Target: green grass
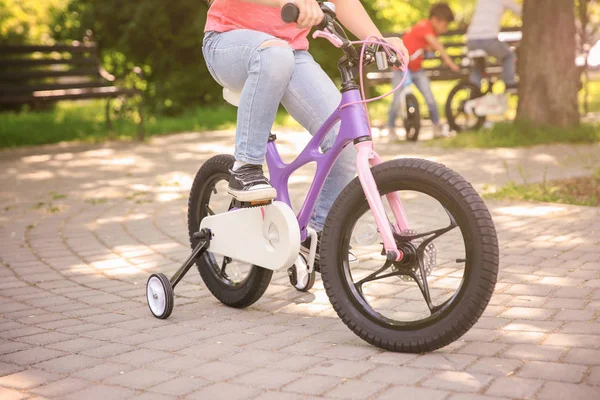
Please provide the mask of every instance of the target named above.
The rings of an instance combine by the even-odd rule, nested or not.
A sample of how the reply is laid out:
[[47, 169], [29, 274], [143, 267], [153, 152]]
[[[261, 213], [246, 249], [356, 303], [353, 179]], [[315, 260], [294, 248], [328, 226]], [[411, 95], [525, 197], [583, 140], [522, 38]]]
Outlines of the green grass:
[[[87, 102], [60, 102], [52, 110], [37, 112], [28, 111], [19, 113], [10, 112], [6, 113], [0, 113], [0, 148], [6, 148], [54, 143], [65, 141], [102, 142], [108, 139], [131, 140], [135, 138], [138, 129], [137, 124], [132, 117], [126, 118], [113, 118], [113, 128], [111, 132], [106, 129], [104, 101], [91, 101]], [[228, 129], [235, 127], [237, 115], [237, 110], [231, 106], [199, 107], [178, 116], [147, 117], [145, 124], [146, 136], [161, 135], [182, 132]], [[277, 117], [276, 124], [280, 126], [294, 126], [295, 122], [285, 113], [280, 112]]]
[[523, 200], [589, 206], [600, 206], [600, 169], [598, 169], [594, 175], [590, 177], [577, 178], [552, 181], [544, 181], [540, 183], [528, 183], [518, 184], [514, 182], [510, 182], [492, 193], [485, 193], [484, 198], [503, 200]]
[[522, 147], [554, 143], [566, 143], [570, 144], [593, 143], [600, 141], [600, 124], [581, 124], [578, 128], [566, 129], [550, 126], [542, 127], [522, 122], [505, 122], [501, 123], [497, 123], [490, 129], [477, 131], [463, 132], [452, 138], [432, 140], [429, 144], [433, 146], [437, 146], [447, 148], [486, 148], [509, 147]]
[[[65, 141], [102, 142], [108, 139], [131, 140], [136, 137], [137, 125], [132, 117], [113, 120], [113, 131], [106, 130], [103, 101], [87, 101], [85, 102], [60, 102], [51, 110], [38, 112], [0, 113], [0, 148], [6, 148], [54, 143]], [[563, 131], [551, 128], [542, 130], [508, 124], [497, 124], [491, 131], [469, 132], [450, 140], [434, 141], [433, 144], [445, 147], [496, 147], [500, 146], [513, 147], [557, 142], [574, 143], [588, 143], [600, 140], [598, 131], [600, 128], [587, 125], [572, 131]], [[178, 116], [163, 116], [146, 118], [145, 127], [147, 136], [161, 135], [181, 132], [229, 129], [235, 127], [237, 111], [233, 106], [219, 106], [217, 107], [199, 107]], [[369, 104], [370, 113], [375, 126], [385, 124], [387, 113], [391, 100], [390, 96], [381, 101]], [[453, 81], [432, 82], [432, 88], [442, 116], [447, 95], [457, 82]], [[600, 111], [600, 81], [590, 82], [590, 111]], [[276, 127], [296, 127], [300, 126], [284, 111], [279, 111], [276, 121]], [[427, 115], [428, 111], [419, 92], [414, 90], [421, 103], [422, 115]], [[381, 94], [391, 90], [391, 85], [380, 85], [377, 91]]]

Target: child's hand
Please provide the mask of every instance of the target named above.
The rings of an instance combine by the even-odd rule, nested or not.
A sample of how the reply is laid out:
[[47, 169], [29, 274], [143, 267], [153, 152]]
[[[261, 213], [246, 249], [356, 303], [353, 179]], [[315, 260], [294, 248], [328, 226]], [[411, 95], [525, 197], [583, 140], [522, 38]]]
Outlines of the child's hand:
[[299, 15], [297, 23], [298, 28], [304, 29], [307, 28], [311, 28], [316, 25], [317, 25], [323, 20], [324, 14], [319, 5], [315, 0], [281, 0], [281, 7], [288, 3], [294, 3], [298, 7], [299, 11]]
[[385, 38], [385, 41], [392, 46], [399, 50], [404, 58], [404, 61], [407, 65], [409, 62], [409, 53], [401, 39], [397, 37], [387, 37], [389, 38]]

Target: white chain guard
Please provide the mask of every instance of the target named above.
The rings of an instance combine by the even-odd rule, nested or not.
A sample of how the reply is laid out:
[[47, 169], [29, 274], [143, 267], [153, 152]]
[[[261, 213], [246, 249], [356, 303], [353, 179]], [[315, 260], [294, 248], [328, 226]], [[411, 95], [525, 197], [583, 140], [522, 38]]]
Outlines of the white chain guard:
[[298, 256], [300, 248], [300, 231], [295, 214], [286, 203], [275, 201], [266, 207], [247, 208], [235, 210], [220, 214], [206, 217], [202, 220], [200, 229], [207, 228], [211, 230], [212, 237], [207, 251], [220, 255], [227, 256], [235, 260], [255, 265], [272, 270], [287, 268], [294, 264]]
[[464, 108], [466, 113], [470, 115], [484, 116], [493, 115], [501, 115], [505, 114], [508, 108], [508, 101], [506, 95], [502, 94], [489, 94], [466, 102]]

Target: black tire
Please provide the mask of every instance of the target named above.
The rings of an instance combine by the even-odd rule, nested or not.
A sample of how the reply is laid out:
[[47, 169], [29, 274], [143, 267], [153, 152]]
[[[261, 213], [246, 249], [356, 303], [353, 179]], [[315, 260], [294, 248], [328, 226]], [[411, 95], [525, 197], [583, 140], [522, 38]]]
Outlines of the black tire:
[[[174, 296], [173, 289], [171, 285], [170, 281], [166, 275], [160, 273], [158, 274], [152, 274], [147, 281], [146, 290], [148, 305], [151, 312], [156, 318], [161, 319], [167, 319], [171, 314], [173, 310], [174, 306]], [[165, 305], [164, 310], [156, 312], [152, 308], [150, 304], [149, 293], [149, 285], [153, 278], [157, 278], [162, 287], [163, 294], [165, 298]]]
[[406, 107], [406, 117], [404, 120], [404, 127], [406, 131], [406, 137], [408, 141], [417, 141], [420, 131], [421, 124], [420, 115], [420, 110], [418, 101], [415, 95], [411, 93], [407, 94], [405, 99]]
[[330, 210], [323, 233], [320, 254], [322, 280], [331, 303], [339, 316], [352, 331], [366, 341], [376, 346], [390, 351], [420, 353], [436, 350], [458, 339], [471, 328], [482, 314], [492, 295], [497, 278], [499, 257], [496, 231], [490, 215], [483, 201], [470, 184], [458, 174], [440, 164], [420, 159], [399, 159], [380, 164], [372, 169], [377, 186], [382, 194], [400, 190], [411, 190], [423, 193], [441, 203], [453, 216], [465, 241], [465, 252], [468, 256], [465, 263], [464, 276], [455, 294], [441, 308], [426, 319], [399, 324], [386, 323], [381, 319], [375, 318], [358, 293], [349, 270], [346, 253], [350, 239], [348, 234], [360, 216], [368, 211], [368, 206], [362, 187], [356, 178], [341, 193]]
[[[486, 120], [486, 116], [477, 116], [475, 115], [468, 117], [464, 110], [464, 99], [457, 104], [453, 104], [458, 93], [462, 91], [468, 91], [468, 100], [474, 99], [482, 96], [480, 89], [475, 85], [468, 81], [461, 81], [452, 89], [448, 96], [445, 108], [446, 117], [450, 128], [458, 133], [467, 130], [479, 130], [484, 124]], [[458, 120], [461, 113], [465, 118], [466, 122], [461, 124]]]
[[[220, 268], [213, 254], [207, 251], [196, 262], [200, 274], [204, 282], [213, 295], [225, 305], [236, 308], [242, 308], [247, 307], [259, 300], [266, 290], [272, 277], [273, 271], [256, 266], [251, 267], [244, 281], [234, 283], [220, 272]], [[188, 205], [188, 226], [191, 248], [195, 248], [198, 240], [193, 238], [193, 234], [198, 231], [203, 218], [208, 215], [207, 206], [216, 183], [223, 180], [229, 181], [229, 172], [235, 161], [232, 155], [218, 155], [205, 162], [196, 175], [191, 190]]]

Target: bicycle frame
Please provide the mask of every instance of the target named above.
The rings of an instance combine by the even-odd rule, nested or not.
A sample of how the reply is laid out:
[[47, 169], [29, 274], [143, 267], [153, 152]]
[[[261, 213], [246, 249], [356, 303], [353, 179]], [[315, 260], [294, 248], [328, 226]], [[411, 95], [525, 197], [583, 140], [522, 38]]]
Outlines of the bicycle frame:
[[[276, 188], [278, 196], [277, 200], [284, 202], [291, 207], [291, 203], [288, 189], [288, 181], [293, 172], [311, 162], [316, 162], [317, 168], [315, 178], [308, 192], [307, 196], [297, 217], [303, 241], [307, 235], [307, 227], [314, 209], [319, 194], [335, 162], [344, 148], [353, 141], [357, 151], [356, 163], [359, 179], [364, 191], [382, 237], [388, 258], [393, 257], [394, 261], [402, 259], [403, 255], [398, 249], [393, 234], [392, 228], [398, 232], [409, 228], [406, 215], [397, 192], [386, 195], [387, 200], [392, 210], [396, 223], [391, 226], [386, 215], [382, 200], [371, 172], [370, 167], [380, 164], [382, 160], [374, 150], [369, 125], [364, 107], [360, 104], [350, 104], [361, 101], [361, 96], [358, 89], [351, 89], [342, 92], [341, 104], [326, 121], [295, 160], [288, 164], [284, 163], [280, 156], [274, 141], [268, 141], [266, 158], [272, 185]], [[332, 148], [323, 155], [319, 150], [319, 145], [328, 133], [338, 121], [341, 121], [340, 129]]]

